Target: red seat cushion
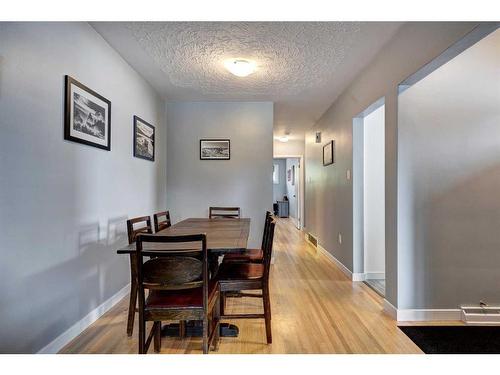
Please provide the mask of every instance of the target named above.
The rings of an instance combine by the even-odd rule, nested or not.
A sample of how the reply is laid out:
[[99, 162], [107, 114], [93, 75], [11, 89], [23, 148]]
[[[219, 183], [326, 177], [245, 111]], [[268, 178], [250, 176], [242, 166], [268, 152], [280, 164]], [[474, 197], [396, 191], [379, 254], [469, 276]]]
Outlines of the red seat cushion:
[[217, 274], [217, 279], [222, 282], [225, 280], [254, 280], [262, 278], [264, 274], [264, 265], [257, 263], [223, 263], [220, 267]]
[[[175, 308], [203, 308], [203, 292], [201, 287], [197, 288], [178, 290], [152, 290], [146, 300], [146, 309]], [[218, 285], [217, 281], [209, 281], [209, 294], [208, 298], [209, 302], [215, 297]]]
[[231, 253], [224, 255], [223, 261], [226, 262], [250, 262], [255, 263], [262, 262], [263, 260], [263, 251], [260, 249], [249, 249], [242, 253]]

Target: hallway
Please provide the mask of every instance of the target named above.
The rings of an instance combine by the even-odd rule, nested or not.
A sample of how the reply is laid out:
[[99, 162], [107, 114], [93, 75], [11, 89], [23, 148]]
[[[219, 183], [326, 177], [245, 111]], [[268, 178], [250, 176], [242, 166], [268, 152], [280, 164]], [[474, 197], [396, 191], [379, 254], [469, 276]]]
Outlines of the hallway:
[[[219, 353], [422, 353], [397, 327], [395, 322], [382, 311], [382, 298], [362, 282], [352, 283], [335, 264], [305, 241], [303, 232], [297, 230], [290, 219], [278, 219], [278, 228], [274, 244], [275, 261], [271, 271], [271, 288], [273, 344], [265, 344], [264, 322], [260, 320], [243, 320], [233, 321], [241, 330], [238, 338], [221, 338]], [[137, 353], [137, 324], [130, 339], [125, 332], [128, 298], [125, 298], [63, 349], [61, 353]], [[200, 353], [200, 339], [181, 339], [162, 338], [162, 353]], [[261, 308], [259, 299], [237, 298], [228, 301], [228, 310], [232, 313], [238, 311], [237, 306], [247, 312], [253, 309], [257, 312]]]

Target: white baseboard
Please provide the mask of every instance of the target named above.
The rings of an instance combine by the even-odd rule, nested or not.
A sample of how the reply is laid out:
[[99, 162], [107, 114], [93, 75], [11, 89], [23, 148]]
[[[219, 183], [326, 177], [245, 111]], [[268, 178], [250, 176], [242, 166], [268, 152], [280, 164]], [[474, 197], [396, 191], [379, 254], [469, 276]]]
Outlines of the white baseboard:
[[365, 279], [366, 280], [384, 280], [385, 278], [385, 272], [366, 272], [368, 273], [364, 273]]
[[461, 321], [461, 311], [458, 309], [397, 309], [397, 321]]
[[97, 307], [59, 336], [39, 351], [38, 354], [55, 354], [92, 324], [99, 318], [108, 311], [128, 294], [130, 290], [130, 283], [129, 283], [114, 295]]
[[353, 275], [353, 273], [341, 262], [334, 256], [318, 243], [317, 249], [319, 250], [328, 258], [335, 264], [336, 264], [340, 269], [350, 280], [354, 281], [358, 281], [359, 280], [354, 280]]
[[352, 276], [352, 281], [357, 281], [361, 282], [366, 280], [366, 274], [362, 273], [353, 273]]
[[399, 322], [418, 321], [461, 321], [461, 309], [396, 309], [391, 303], [384, 299], [383, 306], [384, 311], [388, 313], [391, 317]]

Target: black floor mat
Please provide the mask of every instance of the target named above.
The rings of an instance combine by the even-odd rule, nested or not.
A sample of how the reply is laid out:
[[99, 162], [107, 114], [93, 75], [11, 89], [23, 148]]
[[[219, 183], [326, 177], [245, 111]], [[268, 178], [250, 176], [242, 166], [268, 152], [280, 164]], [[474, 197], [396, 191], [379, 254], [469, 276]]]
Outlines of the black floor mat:
[[425, 353], [430, 354], [500, 354], [500, 326], [400, 326], [399, 328]]

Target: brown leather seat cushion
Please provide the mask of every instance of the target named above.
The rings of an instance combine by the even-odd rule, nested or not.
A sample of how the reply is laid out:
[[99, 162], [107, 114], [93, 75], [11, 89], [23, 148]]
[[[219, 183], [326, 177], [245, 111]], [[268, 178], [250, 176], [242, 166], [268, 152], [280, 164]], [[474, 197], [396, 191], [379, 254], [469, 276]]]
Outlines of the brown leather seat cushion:
[[225, 255], [223, 261], [226, 262], [262, 262], [263, 260], [263, 251], [260, 249], [248, 249], [244, 253], [238, 254], [240, 253], [230, 253]]
[[[198, 288], [188, 289], [175, 291], [165, 290], [154, 290], [150, 292], [146, 302], [146, 309], [172, 308], [191, 308], [195, 307], [203, 308], [203, 292], [201, 287]], [[209, 303], [216, 295], [218, 285], [217, 281], [210, 281], [209, 284], [209, 298], [208, 296]]]
[[217, 279], [221, 281], [228, 280], [250, 280], [259, 279], [263, 277], [264, 273], [264, 265], [259, 263], [222, 263], [217, 274]]

